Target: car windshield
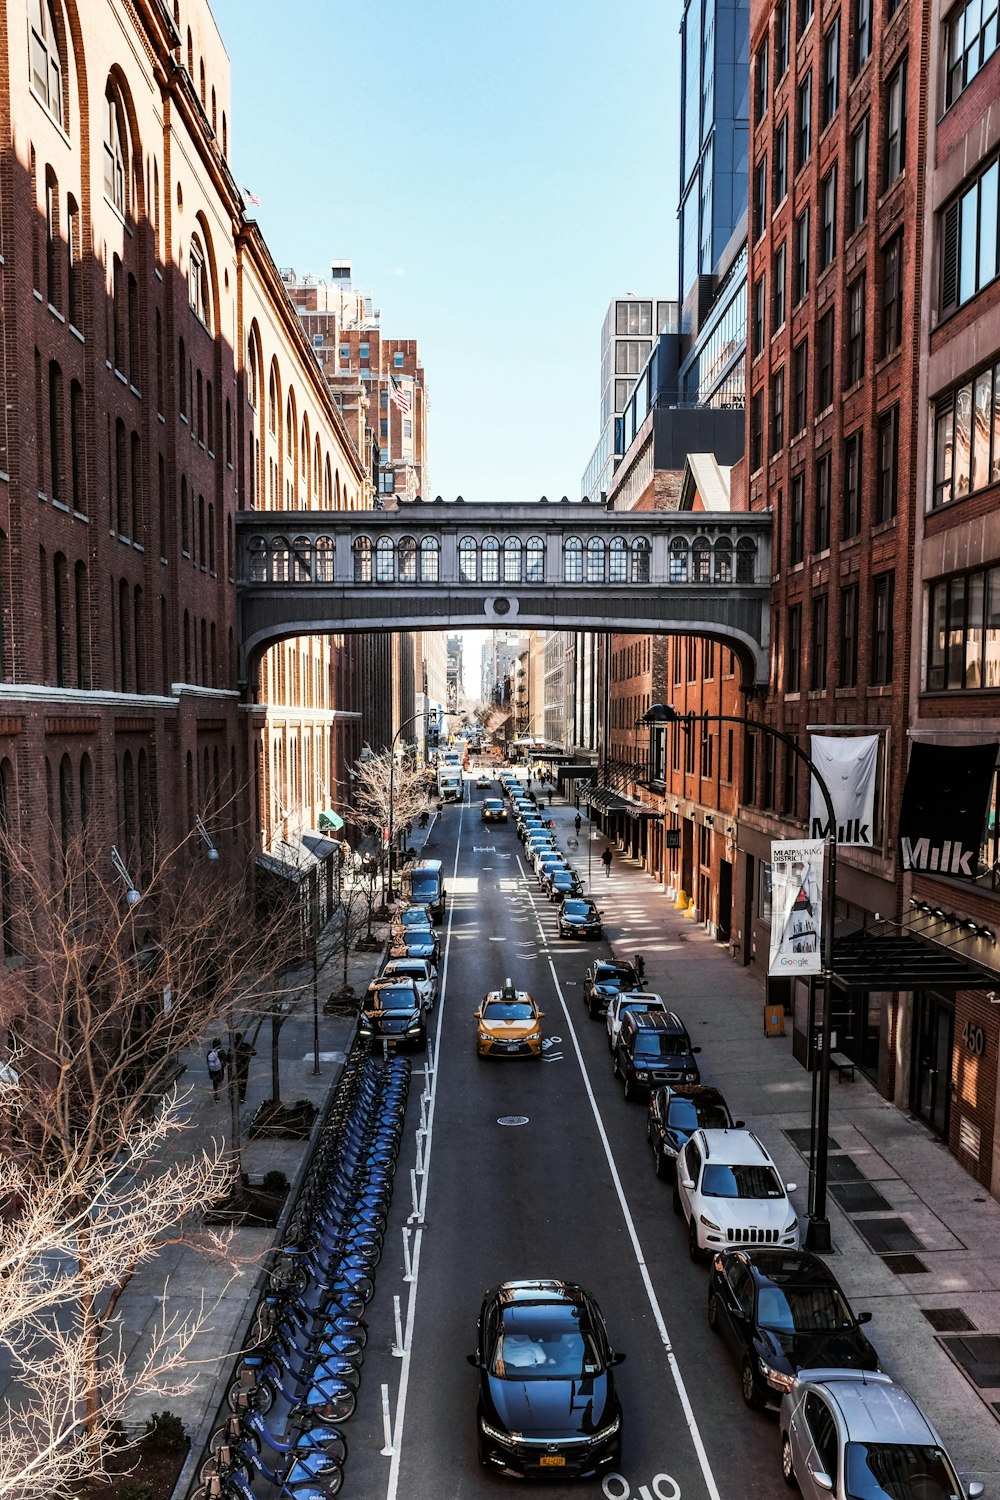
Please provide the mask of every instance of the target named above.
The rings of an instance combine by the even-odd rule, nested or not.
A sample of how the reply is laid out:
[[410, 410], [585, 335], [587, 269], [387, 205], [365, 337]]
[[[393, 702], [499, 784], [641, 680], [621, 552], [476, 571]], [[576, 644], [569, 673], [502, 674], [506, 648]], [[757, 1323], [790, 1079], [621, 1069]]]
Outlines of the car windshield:
[[765, 1165], [726, 1165], [708, 1162], [705, 1167], [702, 1188], [703, 1195], [711, 1197], [754, 1200], [780, 1199], [785, 1196], [784, 1189], [773, 1168]]
[[387, 968], [386, 972], [395, 975], [406, 975], [421, 980], [426, 978], [426, 969], [423, 961], [409, 963], [402, 961], [393, 961]]
[[565, 902], [564, 907], [565, 915], [574, 919], [584, 919], [589, 917], [594, 913], [591, 903], [581, 900], [570, 899]]
[[385, 986], [374, 991], [367, 999], [365, 1009], [372, 1013], [405, 1011], [410, 1012], [415, 1008], [415, 998], [413, 990], [408, 987]]
[[425, 907], [405, 909], [398, 914], [398, 919], [403, 925], [412, 926], [427, 926], [429, 922], [429, 917]]
[[532, 1019], [534, 1015], [534, 1010], [532, 1004], [526, 1001], [516, 1001], [495, 1000], [485, 1002], [483, 1009], [483, 1019], [488, 1023], [516, 1021], [526, 1021]]
[[651, 1032], [637, 1034], [634, 1049], [636, 1056], [649, 1057], [674, 1056], [687, 1053], [689, 1048], [685, 1040], [675, 1033]]
[[839, 1288], [826, 1286], [797, 1287], [763, 1284], [758, 1291], [758, 1324], [775, 1332], [825, 1332], [852, 1328], [854, 1324], [853, 1316]]
[[943, 1450], [935, 1446], [899, 1444], [868, 1444], [848, 1442], [845, 1452], [845, 1494], [852, 1500], [957, 1500], [962, 1490], [949, 1460]]
[[716, 1129], [724, 1129], [729, 1127], [730, 1121], [726, 1107], [717, 1101], [708, 1102], [696, 1101], [683, 1097], [676, 1097], [671, 1099], [668, 1111], [668, 1124], [675, 1129], [691, 1133], [697, 1128]]
[[431, 901], [437, 898], [439, 890], [439, 879], [437, 875], [421, 875], [414, 873], [411, 877], [411, 887], [414, 898], [425, 901]]
[[620, 966], [605, 964], [599, 964], [595, 971], [594, 982], [598, 984], [624, 986], [634, 983], [634, 974], [631, 969]]
[[580, 1308], [573, 1306], [560, 1307], [549, 1304], [522, 1304], [505, 1308], [500, 1332], [488, 1362], [491, 1373], [502, 1378], [520, 1381], [528, 1379], [579, 1379], [601, 1373], [602, 1363], [599, 1348], [591, 1330], [580, 1321]]

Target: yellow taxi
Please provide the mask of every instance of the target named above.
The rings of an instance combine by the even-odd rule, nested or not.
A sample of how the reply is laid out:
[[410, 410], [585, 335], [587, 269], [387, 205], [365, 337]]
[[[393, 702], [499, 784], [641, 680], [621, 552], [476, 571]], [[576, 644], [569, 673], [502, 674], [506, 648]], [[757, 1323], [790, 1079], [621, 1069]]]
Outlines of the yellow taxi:
[[544, 1014], [538, 1007], [528, 992], [515, 989], [510, 978], [506, 978], [502, 988], [489, 991], [484, 997], [478, 1010], [474, 1013], [477, 1024], [477, 1052], [480, 1057], [506, 1057], [527, 1056], [540, 1057], [542, 1053], [542, 1029], [540, 1024]]

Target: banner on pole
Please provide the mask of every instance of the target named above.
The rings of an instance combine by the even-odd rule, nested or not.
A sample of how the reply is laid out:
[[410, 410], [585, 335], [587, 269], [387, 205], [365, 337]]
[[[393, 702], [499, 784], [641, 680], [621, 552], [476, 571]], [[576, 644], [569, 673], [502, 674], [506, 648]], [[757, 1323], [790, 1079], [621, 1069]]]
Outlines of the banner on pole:
[[[880, 736], [828, 736], [812, 735], [810, 745], [810, 756], [827, 786], [835, 808], [837, 846], [873, 847], [874, 802], [879, 743]], [[810, 833], [813, 840], [826, 838], [829, 832], [826, 805], [815, 776], [810, 779]]]
[[819, 974], [822, 968], [823, 874], [825, 846], [822, 840], [771, 841], [772, 884], [770, 953], [768, 973], [772, 976], [793, 976]]
[[972, 880], [977, 878], [979, 853], [984, 840], [998, 750], [997, 742], [958, 747], [913, 741], [900, 810], [899, 831], [899, 854], [902, 869], [940, 873]]

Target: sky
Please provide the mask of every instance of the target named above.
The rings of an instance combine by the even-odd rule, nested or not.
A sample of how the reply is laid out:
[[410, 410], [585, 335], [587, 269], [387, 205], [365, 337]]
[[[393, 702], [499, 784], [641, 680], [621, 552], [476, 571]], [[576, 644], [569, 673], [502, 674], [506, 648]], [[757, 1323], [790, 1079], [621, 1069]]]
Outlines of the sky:
[[417, 338], [429, 394], [428, 493], [486, 503], [580, 496], [581, 479], [600, 432], [600, 329], [610, 299], [626, 294], [675, 296], [679, 72], [678, 7], [667, 0], [350, 0], [307, 0], [287, 9], [259, 0], [211, 0], [232, 67], [231, 154], [236, 181], [262, 200], [256, 213], [277, 264], [325, 277], [334, 259], [351, 260], [354, 284], [372, 292], [386, 336]]

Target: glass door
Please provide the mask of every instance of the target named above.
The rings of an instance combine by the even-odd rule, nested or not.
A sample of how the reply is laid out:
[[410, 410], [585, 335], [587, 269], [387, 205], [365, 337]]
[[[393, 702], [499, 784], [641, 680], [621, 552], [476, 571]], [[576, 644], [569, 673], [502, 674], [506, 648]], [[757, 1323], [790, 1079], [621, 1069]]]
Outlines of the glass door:
[[911, 1085], [911, 1109], [936, 1134], [946, 1138], [948, 1131], [951, 1089], [951, 1071], [954, 1029], [954, 1002], [938, 994], [923, 992], [916, 994], [914, 1049]]

